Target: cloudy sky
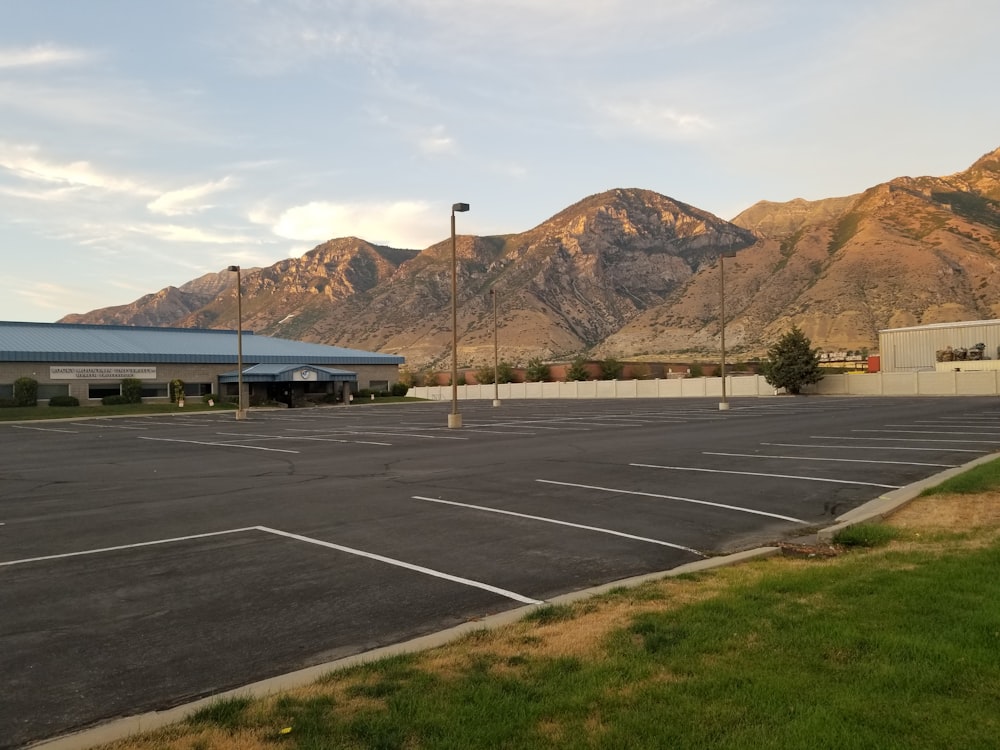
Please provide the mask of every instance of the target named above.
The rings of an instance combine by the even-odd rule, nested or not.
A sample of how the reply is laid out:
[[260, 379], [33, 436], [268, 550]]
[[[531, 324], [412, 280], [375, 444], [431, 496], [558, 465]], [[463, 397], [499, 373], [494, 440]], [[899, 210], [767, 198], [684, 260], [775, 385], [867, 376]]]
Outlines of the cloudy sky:
[[53, 321], [66, 314], [123, 303], [230, 265], [257, 266], [300, 255], [326, 239], [351, 235], [394, 247], [421, 248], [448, 237], [451, 203], [471, 203], [458, 222], [461, 234], [524, 232], [587, 195], [618, 187], [648, 188], [729, 219], [758, 200], [816, 199], [851, 194], [896, 176], [957, 173], [1000, 144], [999, 49], [1000, 5], [996, 0], [277, 0], [36, 0], [5, 3], [0, 35], [0, 320]]

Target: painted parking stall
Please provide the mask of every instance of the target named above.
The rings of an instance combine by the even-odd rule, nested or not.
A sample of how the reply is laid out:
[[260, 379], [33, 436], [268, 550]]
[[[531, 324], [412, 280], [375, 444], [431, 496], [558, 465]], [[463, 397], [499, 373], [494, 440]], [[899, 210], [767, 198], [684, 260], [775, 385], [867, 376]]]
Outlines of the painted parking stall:
[[[482, 404], [462, 403], [465, 428], [446, 429], [447, 404], [415, 404], [253, 412], [245, 423], [217, 413], [28, 425], [0, 425], [0, 446], [10, 458], [0, 497], [0, 609], [15, 614], [0, 623], [0, 668], [23, 702], [0, 710], [0, 720], [16, 729], [4, 742], [21, 744], [111, 716], [177, 702], [584, 588], [659, 570], [814, 528], [887, 491], [1000, 448], [1000, 409], [994, 399], [791, 399], [735, 400], [723, 415], [712, 400]], [[47, 726], [31, 719], [31, 696], [49, 695], [67, 710], [41, 712], [56, 719]], [[53, 661], [50, 643], [74, 657]]]

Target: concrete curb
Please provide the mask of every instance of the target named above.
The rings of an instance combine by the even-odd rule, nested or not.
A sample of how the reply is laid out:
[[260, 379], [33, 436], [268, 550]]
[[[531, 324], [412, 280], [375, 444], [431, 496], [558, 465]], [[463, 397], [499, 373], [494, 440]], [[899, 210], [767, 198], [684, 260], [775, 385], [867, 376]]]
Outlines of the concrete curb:
[[838, 517], [835, 525], [817, 531], [818, 541], [829, 542], [841, 530], [858, 524], [879, 522], [906, 505], [927, 489], [938, 485], [946, 480], [963, 473], [974, 467], [1000, 458], [1000, 453], [994, 453], [976, 459], [960, 466], [948, 469], [918, 482], [887, 492], [875, 499]]
[[[443, 646], [473, 632], [496, 629], [518, 621], [533, 611], [543, 607], [571, 603], [606, 593], [615, 589], [635, 587], [647, 582], [734, 565], [781, 554], [781, 547], [767, 546], [692, 562], [672, 569], [629, 578], [558, 596], [540, 604], [520, 607], [420, 637], [249, 684], [169, 709], [122, 718], [82, 731], [29, 745], [30, 750], [80, 750], [115, 741], [182, 721], [195, 712], [219, 700], [234, 697], [261, 697], [310, 684], [329, 673], [395, 655], [418, 652]], [[839, 530], [861, 523], [880, 521], [911, 501], [925, 490], [981, 464], [1000, 458], [1000, 452], [981, 457], [958, 467], [951, 468], [913, 484], [889, 492], [838, 517], [836, 524], [816, 532], [820, 541], [830, 541]]]

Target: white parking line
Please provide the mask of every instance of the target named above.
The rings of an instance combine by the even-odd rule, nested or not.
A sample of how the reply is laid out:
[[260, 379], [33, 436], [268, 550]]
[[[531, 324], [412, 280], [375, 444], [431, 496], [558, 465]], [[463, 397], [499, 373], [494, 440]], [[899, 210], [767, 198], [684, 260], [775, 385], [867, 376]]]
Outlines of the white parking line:
[[262, 446], [248, 445], [243, 445], [232, 442], [215, 442], [175, 439], [151, 437], [147, 436], [139, 436], [139, 439], [145, 440], [203, 445], [207, 446], [236, 448], [297, 454], [301, 452], [296, 450], [289, 450], [273, 448], [267, 448]]
[[514, 423], [498, 424], [494, 426], [506, 426], [506, 424], [513, 426], [521, 426], [528, 425], [534, 430], [578, 431], [591, 431], [591, 429], [586, 427], [570, 426], [566, 425], [554, 426], [544, 426], [537, 423], [542, 421], [549, 422], [552, 420], [525, 420]]
[[638, 463], [630, 463], [629, 466], [667, 470], [725, 474], [791, 479], [817, 482], [841, 484], [868, 486], [890, 489], [898, 489], [900, 486], [849, 480], [843, 480], [793, 475], [725, 470], [703, 468], [657, 465]]
[[87, 427], [105, 429], [141, 430], [147, 429], [146, 427], [132, 426], [121, 424], [101, 424], [95, 421], [94, 422], [74, 423], [70, 423], [75, 426], [80, 427]]
[[[779, 447], [791, 447], [833, 449], [871, 450], [876, 449], [881, 451], [886, 450], [907, 451], [940, 452], [944, 449], [938, 448], [932, 448], [905, 446], [882, 446], [840, 445], [796, 444], [772, 443], [765, 442], [760, 445]], [[957, 452], [982, 454], [987, 451], [972, 449], [959, 449], [947, 448], [947, 452]], [[862, 439], [860, 438], [818, 438], [821, 439]]]
[[987, 436], [992, 435], [1000, 437], [1000, 433], [965, 432], [936, 430], [913, 430], [881, 429], [853, 429], [852, 432], [878, 433], [897, 434], [918, 434], [941, 435], [966, 435]]
[[257, 530], [260, 527], [243, 527], [234, 529], [164, 539], [81, 551], [0, 562], [0, 567], [5, 567], [36, 562], [69, 558], [81, 556], [99, 554], [108, 552], [139, 548], [218, 536]]
[[854, 463], [888, 464], [951, 468], [957, 465], [948, 464], [879, 460], [840, 458], [795, 456], [736, 453], [712, 452], [705, 451], [702, 455], [780, 459], [811, 461], [843, 462]]
[[16, 429], [24, 429], [38, 431], [56, 432], [72, 434], [78, 434], [79, 431], [54, 428], [48, 428], [34, 427], [22, 425], [11, 425]]
[[321, 436], [279, 436], [263, 434], [217, 432], [216, 434], [221, 436], [236, 437], [248, 440], [307, 440], [329, 442], [335, 442], [345, 444], [356, 444], [386, 446], [392, 446], [392, 443], [371, 441], [351, 440]]
[[306, 440], [328, 442], [333, 442], [349, 444], [383, 446], [391, 446], [395, 444], [385, 442], [358, 440], [349, 440], [320, 436], [299, 436], [297, 437], [284, 437], [281, 439], [298, 440]]
[[541, 601], [484, 583], [456, 576], [391, 558], [336, 544], [317, 539], [275, 529], [267, 527], [260, 526], [256, 529], [269, 533], [328, 548], [395, 566], [491, 592], [527, 604], [537, 604]]
[[664, 546], [692, 553], [705, 558], [704, 554], [692, 548], [659, 540], [643, 537], [599, 527], [580, 524], [555, 519], [483, 506], [420, 496], [413, 496], [414, 499], [443, 504], [470, 509], [505, 515], [586, 530]]
[[561, 486], [572, 487], [605, 492], [679, 501], [768, 517], [784, 520], [805, 525], [810, 523], [804, 520], [788, 516], [737, 506], [683, 497], [597, 486], [541, 479], [536, 479], [537, 482]]
[[368, 430], [343, 430], [341, 434], [386, 436], [401, 437], [418, 438], [436, 440], [468, 440], [469, 438], [455, 436], [441, 435], [429, 435], [414, 433], [401, 433], [387, 432]]
[[153, 546], [252, 531], [256, 531], [309, 543], [411, 570], [428, 575], [488, 591], [527, 604], [537, 604], [541, 601], [483, 583], [460, 577], [375, 554], [264, 526], [254, 526], [150, 541], [81, 551], [0, 562], [0, 567], [11, 567], [17, 565], [70, 558]]
[[533, 436], [535, 432], [516, 432], [509, 430], [494, 430], [484, 429], [484, 427], [495, 425], [485, 425], [482, 427], [472, 425], [466, 422], [462, 432], [482, 434], [512, 435], [517, 436]]
[[939, 443], [980, 444], [997, 445], [1000, 441], [962, 440], [924, 438], [896, 438], [833, 436], [819, 436], [811, 435], [810, 439], [851, 440], [886, 441], [901, 442], [928, 442]]

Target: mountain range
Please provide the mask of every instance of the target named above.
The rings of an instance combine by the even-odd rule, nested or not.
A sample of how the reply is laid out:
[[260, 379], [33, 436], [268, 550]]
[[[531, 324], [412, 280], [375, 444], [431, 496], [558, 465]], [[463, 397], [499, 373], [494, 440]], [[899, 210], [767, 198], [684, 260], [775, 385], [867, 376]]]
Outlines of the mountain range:
[[[639, 189], [616, 189], [585, 198], [532, 229], [518, 234], [457, 238], [459, 364], [492, 362], [494, 326], [491, 288], [497, 297], [497, 336], [502, 359], [521, 365], [530, 358], [559, 359], [577, 355], [630, 358], [714, 356], [720, 345], [720, 258], [724, 265], [727, 349], [736, 357], [759, 355], [793, 324], [799, 326], [817, 347], [826, 350], [876, 349], [880, 329], [928, 323], [1000, 317], [1000, 287], [994, 281], [1000, 258], [1000, 152], [997, 148], [958, 174], [942, 177], [899, 177], [855, 195], [813, 201], [759, 202], [729, 221], [655, 192]], [[302, 255], [265, 268], [243, 269], [243, 327], [267, 335], [404, 355], [411, 367], [447, 366], [451, 353], [451, 238], [421, 250], [390, 248], [350, 237], [330, 240]], [[234, 274], [222, 270], [145, 296], [132, 303], [64, 317], [60, 322], [192, 327], [237, 328]]]

